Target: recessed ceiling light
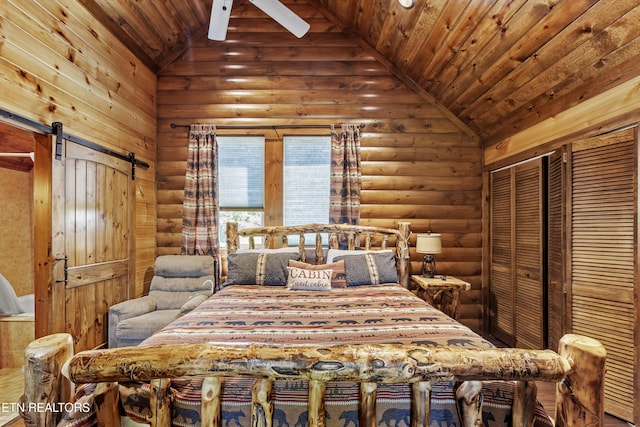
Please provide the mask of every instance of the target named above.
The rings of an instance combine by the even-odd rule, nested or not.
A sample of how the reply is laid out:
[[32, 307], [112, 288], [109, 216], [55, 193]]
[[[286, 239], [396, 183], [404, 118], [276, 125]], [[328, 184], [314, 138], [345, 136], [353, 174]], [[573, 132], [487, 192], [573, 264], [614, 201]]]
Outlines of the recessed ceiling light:
[[403, 7], [408, 9], [413, 7], [415, 4], [415, 0], [398, 0], [398, 3]]

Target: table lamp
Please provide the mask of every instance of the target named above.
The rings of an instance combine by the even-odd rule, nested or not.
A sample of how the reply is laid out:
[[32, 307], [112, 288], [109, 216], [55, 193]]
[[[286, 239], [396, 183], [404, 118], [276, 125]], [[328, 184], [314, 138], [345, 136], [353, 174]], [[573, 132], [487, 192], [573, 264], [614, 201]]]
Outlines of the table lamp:
[[441, 235], [439, 234], [429, 232], [425, 234], [417, 234], [416, 247], [416, 252], [426, 254], [422, 261], [422, 276], [433, 278], [436, 270], [436, 262], [435, 258], [432, 254], [441, 253], [442, 249], [441, 240]]

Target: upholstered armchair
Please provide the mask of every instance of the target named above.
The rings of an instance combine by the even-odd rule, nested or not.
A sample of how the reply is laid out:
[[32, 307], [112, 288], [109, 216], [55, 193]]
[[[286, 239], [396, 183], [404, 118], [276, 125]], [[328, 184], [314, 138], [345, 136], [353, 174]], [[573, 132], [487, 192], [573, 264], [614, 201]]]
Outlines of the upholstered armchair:
[[210, 296], [215, 291], [215, 262], [212, 256], [164, 255], [156, 258], [149, 294], [142, 297], [125, 301], [110, 307], [108, 317], [108, 347], [135, 346], [158, 330], [195, 308]]

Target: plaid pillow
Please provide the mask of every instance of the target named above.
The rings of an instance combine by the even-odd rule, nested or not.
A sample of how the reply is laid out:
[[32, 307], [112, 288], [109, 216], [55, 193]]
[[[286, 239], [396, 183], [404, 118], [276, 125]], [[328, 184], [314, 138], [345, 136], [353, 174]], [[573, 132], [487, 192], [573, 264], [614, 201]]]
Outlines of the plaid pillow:
[[344, 260], [347, 282], [347, 286], [375, 285], [389, 283], [398, 283], [398, 277], [395, 257], [393, 252], [381, 251], [377, 253], [367, 253], [360, 255], [348, 255], [335, 258], [335, 260]]
[[300, 254], [296, 253], [280, 253], [262, 252], [260, 253], [239, 253], [229, 254], [227, 258], [227, 264], [228, 268], [226, 281], [224, 285], [256, 285], [279, 286], [285, 286], [287, 281], [288, 273], [287, 268], [289, 260], [300, 260]]

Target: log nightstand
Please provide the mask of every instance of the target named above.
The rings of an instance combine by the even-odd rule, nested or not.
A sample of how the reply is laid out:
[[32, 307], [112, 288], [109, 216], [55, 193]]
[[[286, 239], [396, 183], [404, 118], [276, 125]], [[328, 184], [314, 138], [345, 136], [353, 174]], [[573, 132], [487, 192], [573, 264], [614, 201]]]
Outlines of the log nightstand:
[[459, 303], [459, 297], [460, 291], [466, 291], [472, 287], [469, 283], [454, 277], [437, 275], [433, 278], [425, 277], [421, 275], [412, 275], [411, 280], [416, 285], [417, 291], [417, 295], [436, 308], [453, 318], [457, 320]]

